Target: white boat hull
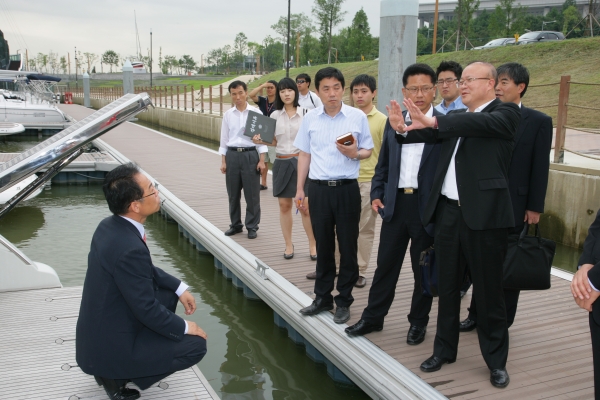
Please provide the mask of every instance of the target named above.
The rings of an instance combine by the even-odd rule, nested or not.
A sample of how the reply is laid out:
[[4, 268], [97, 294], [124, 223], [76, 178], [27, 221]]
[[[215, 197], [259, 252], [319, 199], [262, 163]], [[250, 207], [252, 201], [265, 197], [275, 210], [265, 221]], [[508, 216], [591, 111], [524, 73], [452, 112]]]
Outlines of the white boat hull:
[[[38, 177], [34, 174], [33, 174], [17, 184], [0, 193], [0, 205], [4, 204], [17, 194], [24, 188], [34, 181]], [[32, 199], [39, 195], [43, 190], [43, 186], [32, 193], [26, 198], [23, 200], [26, 201]]]

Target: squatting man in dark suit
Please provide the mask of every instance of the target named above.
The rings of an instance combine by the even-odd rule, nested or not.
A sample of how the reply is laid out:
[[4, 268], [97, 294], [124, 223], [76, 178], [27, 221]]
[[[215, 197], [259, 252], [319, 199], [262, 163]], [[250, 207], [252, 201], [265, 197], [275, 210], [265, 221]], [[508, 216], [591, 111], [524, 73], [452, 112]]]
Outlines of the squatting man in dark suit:
[[[307, 195], [310, 199], [310, 216], [317, 247], [316, 281], [314, 290], [316, 297], [312, 304], [300, 310], [303, 315], [315, 315], [323, 311], [332, 310], [334, 301], [332, 294], [336, 274], [335, 251], [336, 233], [340, 251], [340, 267], [337, 285], [338, 294], [335, 298], [336, 308], [334, 322], [339, 324], [347, 322], [351, 316], [349, 308], [353, 301], [352, 290], [359, 277], [357, 254], [361, 201], [358, 180], [360, 161], [369, 157], [374, 146], [370, 132], [367, 117], [363, 111], [346, 105], [342, 102], [345, 82], [343, 74], [336, 68], [329, 67], [319, 70], [315, 76], [315, 87], [323, 104], [305, 115], [293, 145], [299, 149], [297, 190], [295, 199], [299, 209], [304, 210], [306, 206], [305, 199]], [[347, 145], [338, 143], [337, 138], [349, 133], [353, 136], [353, 144]], [[307, 193], [303, 192], [307, 174], [310, 179]]]
[[113, 215], [101, 221], [92, 238], [76, 334], [76, 359], [79, 366], [86, 373], [94, 376], [98, 384], [104, 387], [110, 399], [129, 400], [140, 398], [139, 391], [124, 387], [130, 381], [143, 390], [174, 372], [188, 368], [198, 363], [206, 353], [206, 333], [192, 321], [187, 321], [175, 314], [178, 299], [183, 305], [187, 316], [196, 311], [196, 303], [186, 284], [153, 265], [145, 240], [144, 223], [148, 217], [160, 209], [160, 199], [155, 187], [136, 165], [129, 163], [117, 167], [106, 175], [103, 189], [109, 208]]
[[[391, 306], [406, 250], [410, 241], [410, 254], [414, 280], [412, 299], [408, 316], [410, 327], [407, 336], [407, 344], [412, 345], [420, 344], [424, 340], [433, 298], [423, 295], [421, 284], [419, 264], [421, 252], [433, 244], [434, 225], [430, 224], [425, 228], [420, 219], [430, 193], [442, 145], [418, 143], [399, 145], [395, 137], [396, 131], [387, 123], [379, 158], [371, 184], [371, 202], [373, 210], [380, 213], [383, 219], [381, 229], [377, 263], [373, 283], [369, 292], [368, 304], [358, 322], [344, 330], [350, 335], [362, 335], [374, 331], [380, 331], [383, 327], [383, 321]], [[413, 64], [406, 68], [403, 75], [403, 96], [411, 100], [427, 116], [443, 115], [434, 109], [432, 103], [436, 93], [436, 75], [432, 68], [425, 64]], [[410, 113], [403, 112], [405, 121], [410, 120]]]
[[600, 211], [598, 211], [596, 218], [590, 227], [583, 248], [583, 252], [579, 260], [578, 270], [573, 277], [571, 285], [571, 291], [577, 304], [582, 308], [589, 311], [589, 321], [593, 355], [594, 377], [595, 399], [600, 399], [600, 305], [595, 305], [596, 300], [600, 297]]
[[497, 74], [492, 64], [477, 62], [466, 66], [459, 82], [462, 99], [468, 110], [455, 110], [443, 116], [431, 117], [425, 116], [410, 99], [405, 99], [404, 104], [411, 116], [412, 125], [408, 126], [404, 123], [399, 103], [392, 101], [388, 112], [391, 126], [399, 133], [395, 136], [399, 143], [441, 142], [440, 158], [428, 202], [423, 213], [424, 226], [435, 220], [435, 244], [436, 258], [439, 262], [439, 299], [437, 329], [432, 356], [421, 364], [420, 369], [425, 372], [437, 371], [446, 363], [456, 362], [458, 348], [460, 315], [460, 287], [464, 277], [466, 263], [470, 266], [475, 298], [479, 307], [478, 334], [481, 352], [490, 372], [490, 381], [494, 387], [505, 388], [510, 380], [506, 369], [509, 341], [502, 284], [503, 264], [507, 248], [508, 228], [514, 227], [514, 219], [508, 186], [508, 172], [515, 134], [520, 118], [520, 109], [515, 103], [503, 103], [495, 97]]
[[[552, 139], [552, 121], [550, 117], [543, 113], [526, 107], [521, 104], [521, 99], [526, 93], [529, 82], [529, 73], [523, 65], [516, 63], [506, 63], [497, 68], [498, 82], [496, 89], [496, 97], [504, 102], [512, 102], [520, 106], [521, 112], [521, 119], [515, 135], [515, 143], [509, 170], [509, 186], [515, 221], [515, 226], [509, 229], [509, 234], [516, 235], [520, 234], [523, 229], [525, 221], [529, 224], [537, 224], [544, 210], [544, 206], [549, 174], [549, 156]], [[504, 289], [504, 294], [508, 328], [512, 325], [515, 318], [520, 291]], [[460, 332], [472, 331], [477, 326], [477, 313], [475, 296], [471, 300], [468, 317], [460, 325]]]

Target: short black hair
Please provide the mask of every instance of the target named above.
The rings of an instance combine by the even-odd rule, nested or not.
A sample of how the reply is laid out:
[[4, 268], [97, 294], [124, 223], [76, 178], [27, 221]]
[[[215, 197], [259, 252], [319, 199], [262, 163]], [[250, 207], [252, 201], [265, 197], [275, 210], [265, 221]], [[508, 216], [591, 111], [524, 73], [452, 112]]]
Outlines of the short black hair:
[[315, 87], [318, 91], [321, 80], [328, 78], [333, 78], [338, 80], [341, 84], [342, 88], [346, 87], [345, 86], [345, 81], [344, 77], [342, 73], [339, 69], [332, 67], [328, 67], [321, 69], [316, 73], [315, 78]]
[[245, 82], [238, 80], [234, 80], [236, 81], [231, 82], [228, 88], [229, 93], [231, 93], [231, 89], [235, 89], [241, 86], [244, 90], [245, 91], [247, 91], [247, 86]]
[[269, 83], [270, 83], [274, 85], [275, 87], [276, 88], [277, 88], [278, 82], [275, 80], [270, 80], [266, 82]]
[[497, 68], [497, 73], [499, 78], [502, 76], [506, 76], [510, 79], [517, 85], [524, 83], [526, 88], [520, 93], [520, 98], [524, 97], [528, 87], [529, 81], [529, 73], [526, 67], [519, 63], [513, 62], [503, 64]]
[[135, 177], [141, 173], [139, 167], [135, 164], [130, 162], [121, 165], [109, 172], [106, 176], [102, 188], [110, 210], [113, 214], [118, 215], [126, 214], [131, 203], [143, 197], [144, 191], [139, 185]]
[[441, 72], [449, 71], [453, 72], [456, 77], [456, 79], [460, 80], [462, 75], [463, 68], [462, 67], [458, 62], [452, 61], [442, 61], [437, 68], [436, 73], [436, 80], [438, 79]]
[[356, 76], [353, 80], [350, 85], [350, 91], [352, 92], [354, 87], [363, 85], [367, 87], [374, 93], [377, 88], [376, 79], [372, 76], [365, 74], [361, 74]]
[[309, 87], [310, 87], [311, 82], [311, 78], [308, 74], [304, 73], [300, 73], [302, 74], [297, 75], [295, 79], [297, 80], [299, 79], [303, 79], [307, 82]]
[[421, 63], [414, 63], [416, 64], [409, 65], [406, 69], [403, 74], [402, 83], [405, 88], [408, 82], [408, 78], [415, 75], [426, 75], [430, 77], [433, 85], [437, 84], [436, 83], [436, 76], [434, 71], [429, 65]]
[[289, 89], [294, 90], [295, 94], [293, 105], [295, 107], [299, 106], [298, 99], [299, 101], [299, 93], [298, 88], [294, 80], [286, 77], [280, 80], [276, 87], [275, 102], [275, 106], [277, 110], [281, 110], [284, 108], [284, 104], [280, 96], [280, 91], [285, 89]]

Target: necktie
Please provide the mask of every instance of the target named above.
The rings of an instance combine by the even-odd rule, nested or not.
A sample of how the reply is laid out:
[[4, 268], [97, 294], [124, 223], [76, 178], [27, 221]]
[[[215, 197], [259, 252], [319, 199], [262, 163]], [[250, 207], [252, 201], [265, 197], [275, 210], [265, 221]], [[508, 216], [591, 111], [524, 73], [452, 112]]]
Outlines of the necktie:
[[144, 232], [143, 241], [146, 242], [146, 235]]

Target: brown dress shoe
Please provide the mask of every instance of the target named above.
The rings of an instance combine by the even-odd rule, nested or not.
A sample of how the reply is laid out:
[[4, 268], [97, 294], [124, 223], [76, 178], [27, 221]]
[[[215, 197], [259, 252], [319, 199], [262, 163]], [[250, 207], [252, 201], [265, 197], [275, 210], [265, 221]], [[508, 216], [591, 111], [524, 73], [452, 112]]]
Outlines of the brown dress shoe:
[[357, 281], [354, 286], [358, 288], [362, 288], [366, 286], [367, 282], [366, 278], [363, 276], [359, 276], [358, 280]]
[[307, 279], [311, 280], [315, 280], [316, 278], [316, 271], [314, 271], [312, 272], [307, 274], [306, 277]]

